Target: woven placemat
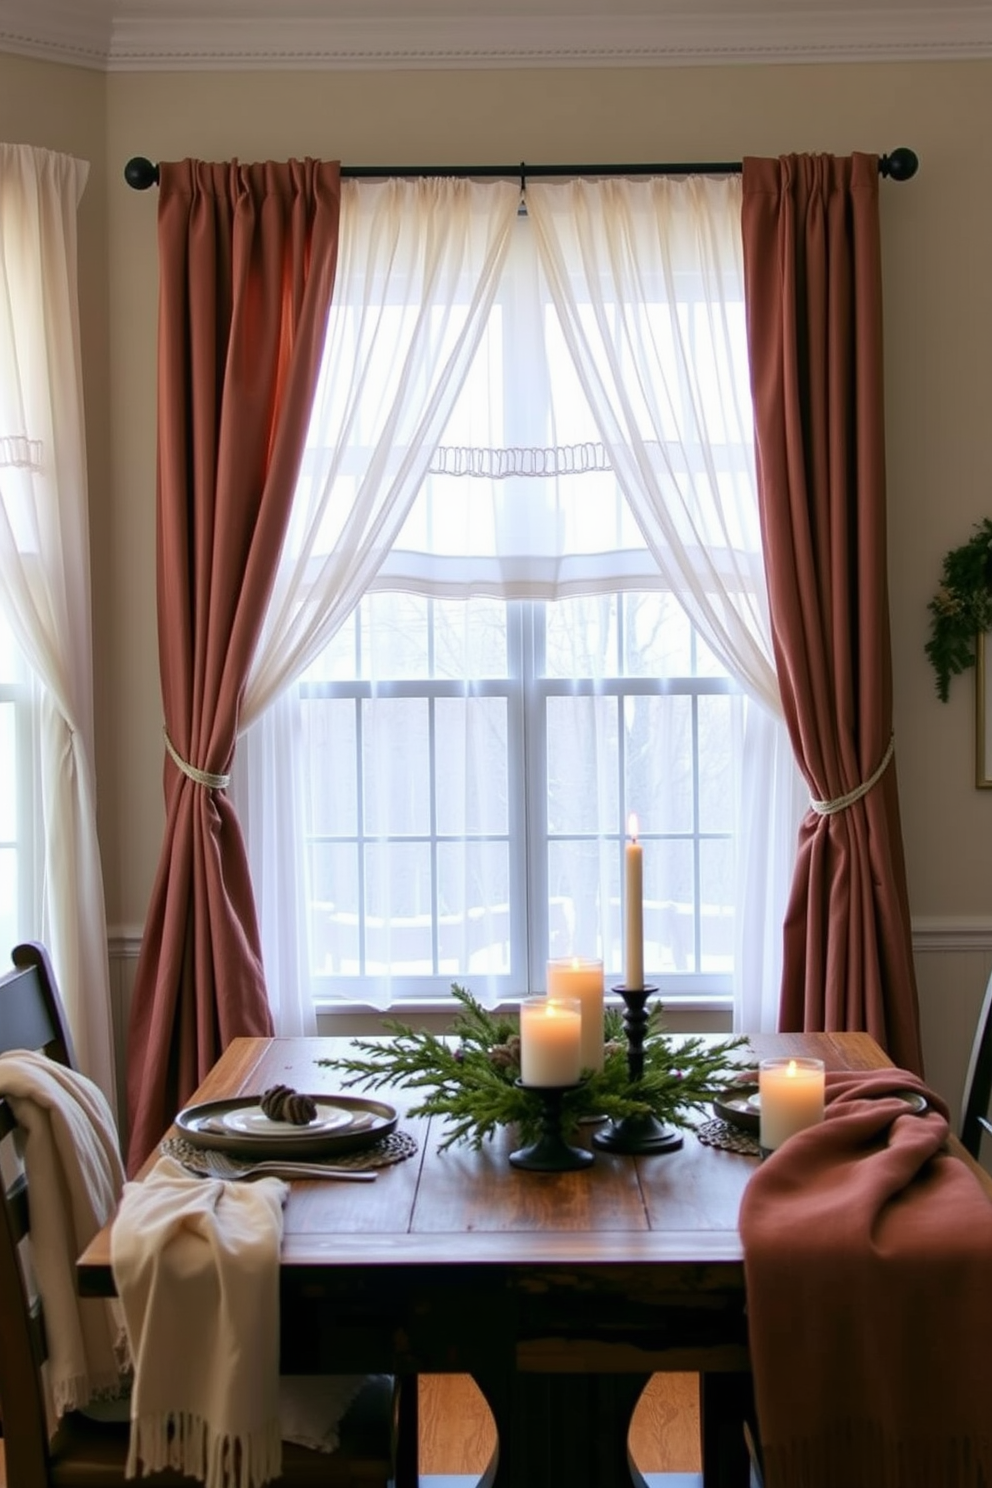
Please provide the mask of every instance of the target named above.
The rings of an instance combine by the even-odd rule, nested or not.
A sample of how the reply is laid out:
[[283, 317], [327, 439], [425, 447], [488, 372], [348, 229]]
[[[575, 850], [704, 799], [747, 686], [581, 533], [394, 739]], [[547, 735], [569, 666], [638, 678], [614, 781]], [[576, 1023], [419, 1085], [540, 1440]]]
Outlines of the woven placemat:
[[[346, 1154], [335, 1154], [327, 1159], [333, 1166], [355, 1171], [370, 1170], [394, 1164], [416, 1155], [419, 1149], [416, 1139], [406, 1132], [394, 1131], [366, 1148]], [[160, 1153], [174, 1158], [181, 1163], [196, 1164], [199, 1156], [202, 1160], [202, 1150], [182, 1137], [165, 1137], [160, 1144]], [[251, 1166], [250, 1160], [244, 1160], [243, 1167]], [[231, 1162], [240, 1163], [240, 1159], [232, 1157]]]
[[699, 1140], [707, 1145], [749, 1155], [760, 1155], [760, 1147], [757, 1139], [754, 1135], [719, 1118], [712, 1118], [694, 1129]]

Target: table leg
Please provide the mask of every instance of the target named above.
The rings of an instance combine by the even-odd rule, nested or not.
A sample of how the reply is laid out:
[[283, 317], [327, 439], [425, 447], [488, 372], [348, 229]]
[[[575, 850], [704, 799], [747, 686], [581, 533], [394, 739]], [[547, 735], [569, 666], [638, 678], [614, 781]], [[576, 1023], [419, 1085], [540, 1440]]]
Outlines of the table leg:
[[628, 1461], [627, 1440], [631, 1416], [650, 1375], [621, 1374], [603, 1375], [523, 1373], [503, 1374], [476, 1371], [475, 1378], [493, 1413], [498, 1436], [499, 1460], [492, 1488], [606, 1488], [631, 1488], [632, 1479]]
[[754, 1406], [751, 1374], [744, 1372], [704, 1373], [700, 1376], [700, 1397], [704, 1488], [750, 1488], [750, 1459], [744, 1427], [745, 1422], [753, 1421]]
[[395, 1424], [396, 1435], [394, 1488], [419, 1488], [419, 1383], [417, 1374], [410, 1373], [397, 1376]]

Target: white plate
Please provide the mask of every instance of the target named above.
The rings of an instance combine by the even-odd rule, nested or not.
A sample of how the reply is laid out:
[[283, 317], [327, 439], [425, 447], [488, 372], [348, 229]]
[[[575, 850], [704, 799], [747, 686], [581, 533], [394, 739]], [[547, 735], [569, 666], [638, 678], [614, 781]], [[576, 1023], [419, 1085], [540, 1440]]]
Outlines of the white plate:
[[225, 1112], [220, 1118], [221, 1125], [231, 1133], [250, 1136], [275, 1136], [299, 1134], [313, 1135], [334, 1132], [355, 1124], [357, 1114], [336, 1105], [317, 1103], [317, 1114], [310, 1122], [298, 1123], [270, 1118], [260, 1106], [248, 1106]]

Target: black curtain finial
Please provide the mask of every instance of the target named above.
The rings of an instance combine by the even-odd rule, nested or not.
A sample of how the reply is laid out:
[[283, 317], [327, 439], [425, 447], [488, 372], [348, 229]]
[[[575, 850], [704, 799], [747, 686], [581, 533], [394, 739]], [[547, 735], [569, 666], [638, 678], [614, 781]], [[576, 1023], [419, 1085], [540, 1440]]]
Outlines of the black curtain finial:
[[124, 169], [124, 178], [129, 186], [137, 190], [146, 190], [159, 183], [159, 170], [157, 165], [143, 157], [134, 157], [128, 161]]

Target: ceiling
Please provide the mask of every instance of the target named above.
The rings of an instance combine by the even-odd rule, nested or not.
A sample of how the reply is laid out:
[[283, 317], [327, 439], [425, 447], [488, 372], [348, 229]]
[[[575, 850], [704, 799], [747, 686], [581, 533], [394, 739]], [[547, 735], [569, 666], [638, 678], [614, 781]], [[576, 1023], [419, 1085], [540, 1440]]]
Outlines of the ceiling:
[[280, 68], [341, 69], [676, 65], [680, 64], [992, 57], [992, 0], [958, 4], [941, 0], [0, 0], [0, 51], [53, 59], [107, 71]]

